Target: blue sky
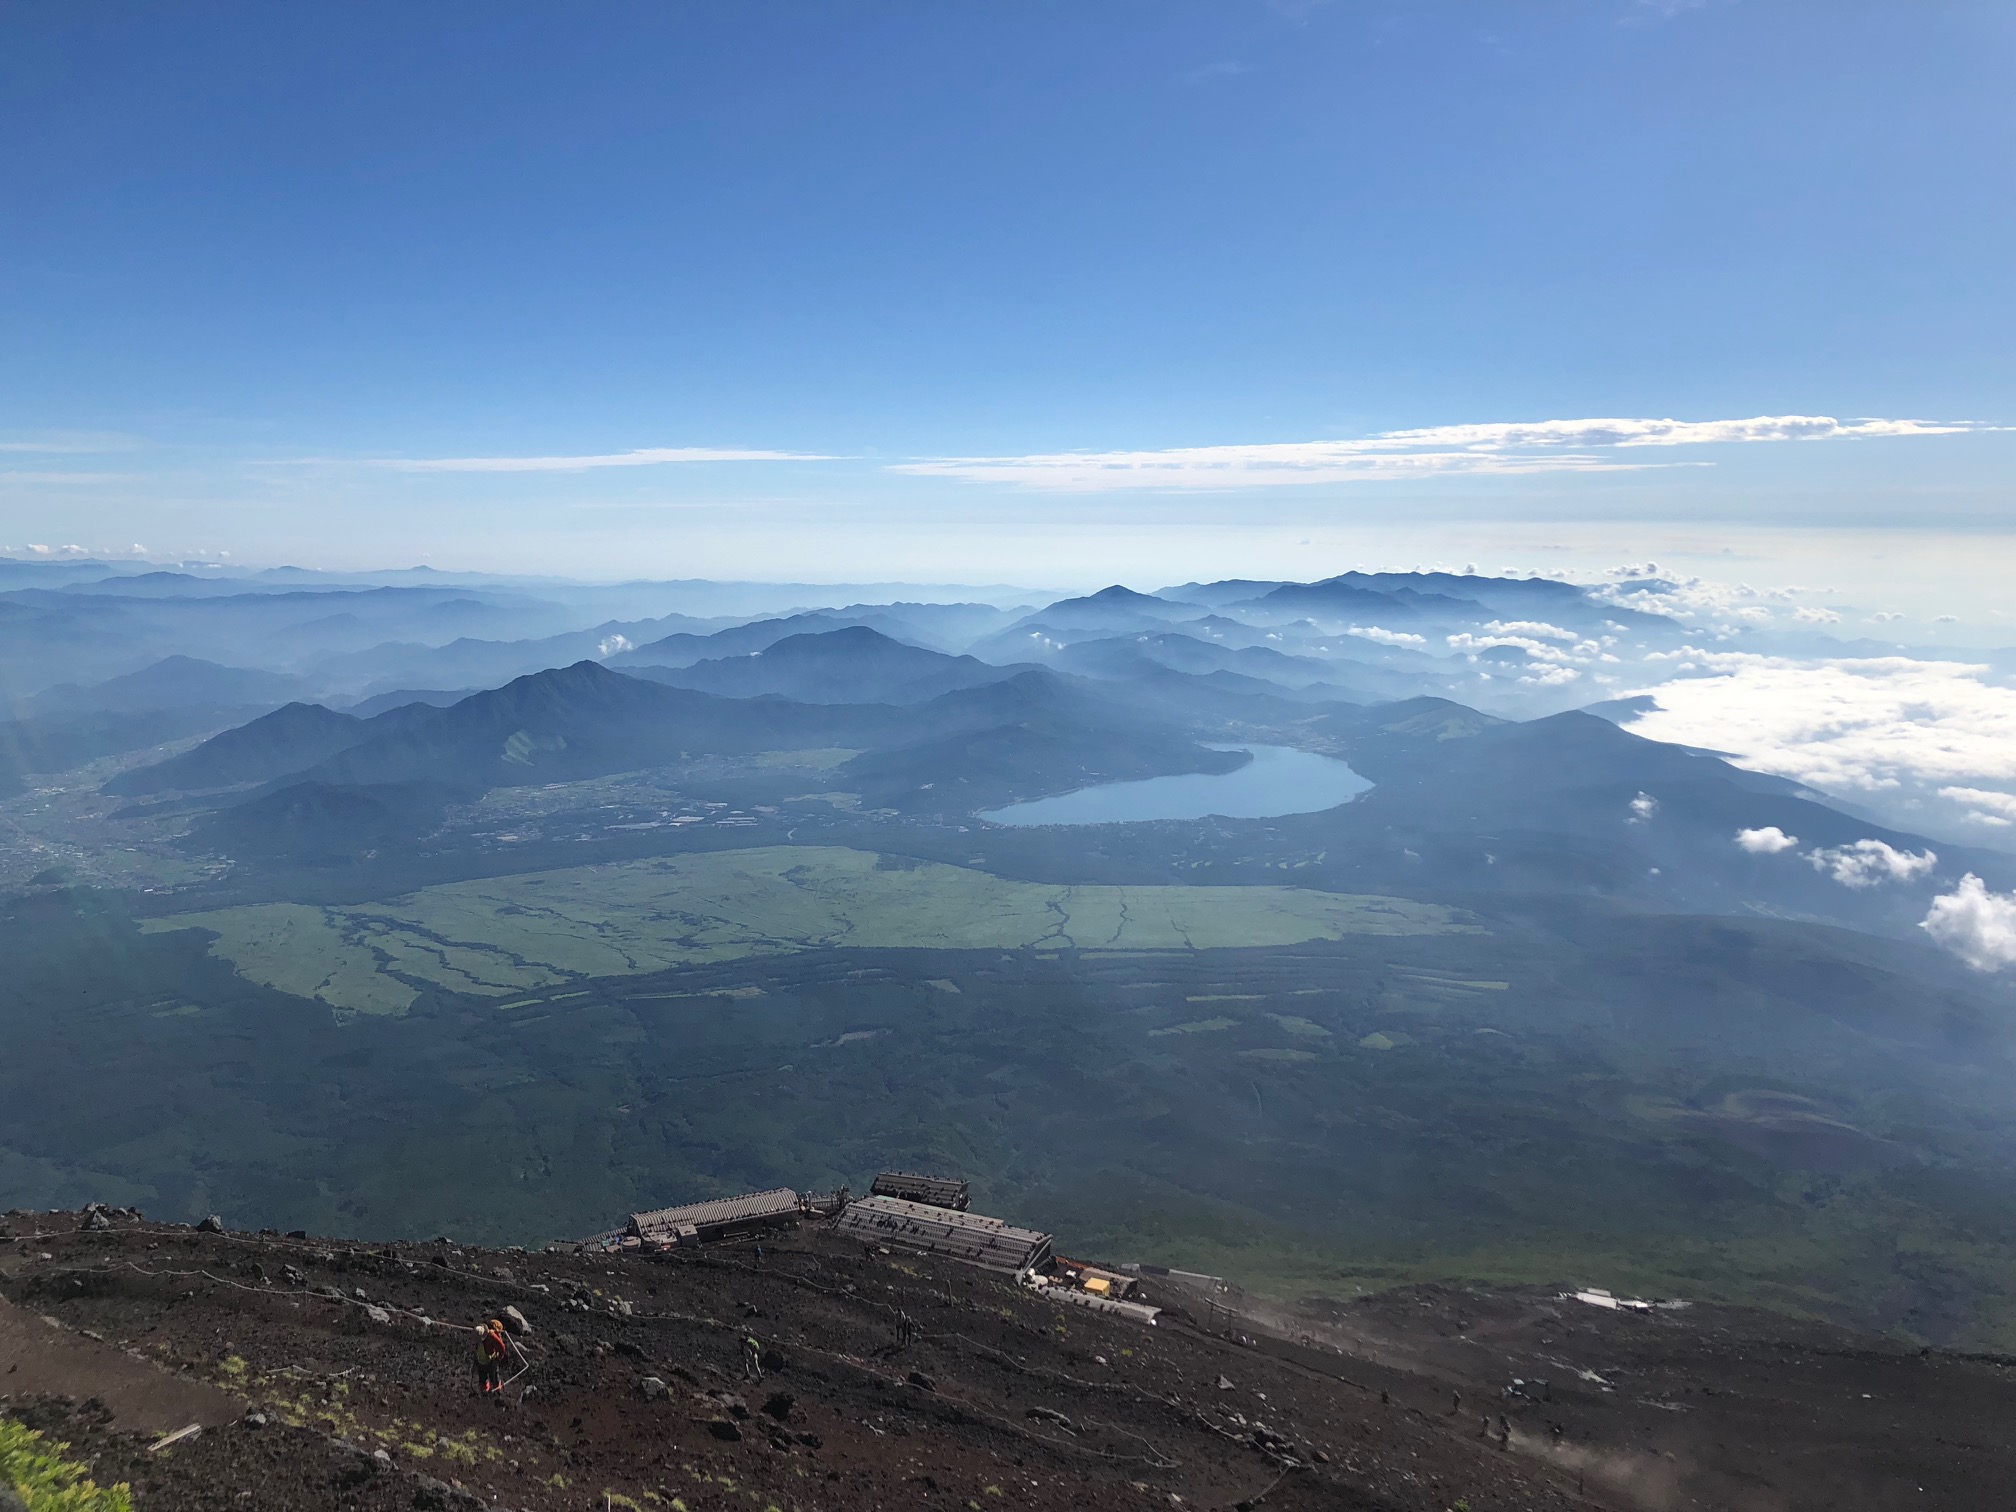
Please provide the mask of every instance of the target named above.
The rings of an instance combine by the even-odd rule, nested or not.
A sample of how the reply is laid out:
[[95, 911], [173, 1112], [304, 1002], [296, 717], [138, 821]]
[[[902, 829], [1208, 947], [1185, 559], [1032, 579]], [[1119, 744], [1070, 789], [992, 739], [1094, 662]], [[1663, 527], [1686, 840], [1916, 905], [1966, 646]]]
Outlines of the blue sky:
[[[338, 565], [407, 562], [576, 572], [1148, 579], [1214, 569], [1309, 573], [1371, 560], [1750, 555], [1780, 574], [1910, 537], [1913, 562], [1938, 562], [1937, 533], [1952, 532], [1956, 575], [2009, 549], [2011, 436], [1712, 429], [1753, 416], [2016, 423], [2015, 11], [2003, 3], [1570, 0], [1001, 4], [129, 5], [12, 7], [0, 19], [0, 545], [71, 543]], [[1487, 456], [1407, 470], [1298, 452], [1206, 455], [1208, 471], [1108, 461], [1103, 480], [1053, 465], [932, 462], [1351, 441], [1426, 430], [1371, 454]], [[1592, 418], [1671, 418], [1712, 427], [1657, 446], [1579, 431], [1505, 445], [1443, 428]], [[412, 469], [398, 461], [618, 457], [644, 449], [683, 457], [638, 465]], [[683, 460], [685, 450], [800, 454], [825, 460]]]

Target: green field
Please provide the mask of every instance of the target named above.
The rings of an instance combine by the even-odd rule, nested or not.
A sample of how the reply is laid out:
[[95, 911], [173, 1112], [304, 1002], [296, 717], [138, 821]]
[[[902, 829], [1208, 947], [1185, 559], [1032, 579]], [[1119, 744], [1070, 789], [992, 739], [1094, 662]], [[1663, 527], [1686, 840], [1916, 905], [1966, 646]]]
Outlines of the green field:
[[959, 866], [885, 858], [858, 849], [772, 847], [587, 866], [431, 887], [387, 902], [331, 907], [279, 903], [173, 916], [148, 923], [149, 932], [199, 928], [217, 933], [211, 950], [252, 980], [350, 1012], [401, 1013], [425, 985], [501, 998], [580, 979], [654, 972], [680, 965], [838, 946], [878, 948], [1168, 950], [1281, 945], [1360, 934], [1412, 935], [1476, 931], [1455, 909], [1394, 898], [1331, 893], [1293, 887], [1073, 886], [1019, 882]]

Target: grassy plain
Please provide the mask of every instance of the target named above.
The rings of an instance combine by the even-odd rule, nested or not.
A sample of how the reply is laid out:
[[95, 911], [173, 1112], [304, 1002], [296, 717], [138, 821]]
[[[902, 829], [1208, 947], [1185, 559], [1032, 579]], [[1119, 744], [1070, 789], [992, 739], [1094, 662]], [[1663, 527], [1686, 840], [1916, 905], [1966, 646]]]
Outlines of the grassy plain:
[[260, 904], [151, 920], [149, 932], [197, 928], [216, 932], [212, 951], [254, 981], [353, 1013], [401, 1013], [426, 985], [478, 996], [512, 996], [574, 980], [654, 972], [681, 965], [825, 948], [1193, 950], [1291, 944], [1363, 934], [1397, 936], [1477, 931], [1456, 910], [1407, 900], [1282, 887], [1054, 885], [1011, 880], [973, 869], [832, 847], [768, 847], [604, 864], [435, 886], [387, 902], [339, 906]]

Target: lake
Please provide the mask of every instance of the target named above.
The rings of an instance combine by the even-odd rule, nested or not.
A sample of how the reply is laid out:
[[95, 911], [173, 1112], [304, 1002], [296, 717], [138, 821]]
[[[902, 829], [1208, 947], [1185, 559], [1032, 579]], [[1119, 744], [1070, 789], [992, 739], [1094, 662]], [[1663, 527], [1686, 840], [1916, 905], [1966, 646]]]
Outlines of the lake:
[[979, 817], [1003, 825], [1094, 824], [1218, 816], [1252, 818], [1314, 812], [1344, 803], [1373, 785], [1340, 760], [1292, 748], [1263, 745], [1217, 746], [1216, 749], [1248, 750], [1254, 759], [1232, 772], [1220, 774], [1186, 774], [1105, 784], [981, 813]]

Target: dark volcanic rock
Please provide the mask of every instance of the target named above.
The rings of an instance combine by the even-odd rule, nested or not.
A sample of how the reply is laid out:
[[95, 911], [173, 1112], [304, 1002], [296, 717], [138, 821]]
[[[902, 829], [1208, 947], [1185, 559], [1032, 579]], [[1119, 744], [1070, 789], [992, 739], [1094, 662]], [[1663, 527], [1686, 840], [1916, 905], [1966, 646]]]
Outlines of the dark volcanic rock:
[[[1993, 1507], [2016, 1470], [2016, 1447], [1999, 1428], [2016, 1410], [2016, 1384], [1999, 1365], [1708, 1303], [1642, 1314], [1588, 1307], [1554, 1290], [1422, 1287], [1306, 1307], [1290, 1335], [1243, 1315], [1241, 1343], [1198, 1332], [1173, 1315], [1162, 1327], [1061, 1310], [1008, 1280], [917, 1257], [896, 1265], [812, 1228], [770, 1241], [760, 1274], [704, 1255], [672, 1263], [577, 1252], [512, 1257], [519, 1283], [557, 1298], [582, 1287], [638, 1297], [637, 1316], [570, 1312], [568, 1332], [528, 1346], [529, 1371], [500, 1398], [479, 1396], [470, 1379], [470, 1322], [502, 1311], [494, 1255], [470, 1249], [452, 1270], [335, 1244], [315, 1251], [245, 1234], [185, 1234], [171, 1259], [150, 1252], [148, 1231], [76, 1232], [76, 1214], [39, 1221], [41, 1249], [9, 1254], [0, 1290], [61, 1326], [0, 1306], [0, 1360], [11, 1414], [70, 1448], [100, 1485], [130, 1482], [142, 1512], [208, 1512], [225, 1503], [272, 1512], [453, 1512], [482, 1505], [522, 1512], [569, 1512], [614, 1497], [707, 1507], [814, 1505], [836, 1512], [1013, 1501], [1022, 1512], [1250, 1503], [1274, 1512], [1441, 1512], [1458, 1503], [1541, 1512], [1626, 1512], [1655, 1471], [1676, 1506], [1770, 1505], [1782, 1512], [1887, 1512], [1906, 1477], [1925, 1507]], [[741, 1303], [759, 1306], [794, 1359], [790, 1386], [730, 1387], [743, 1369]], [[1482, 1400], [1552, 1359], [1553, 1400], [1505, 1399], [1509, 1447], [1449, 1410], [1452, 1388]], [[220, 1377], [246, 1399], [167, 1454], [149, 1454], [152, 1439], [192, 1419], [180, 1396]], [[892, 1370], [878, 1351], [891, 1307], [945, 1319]], [[152, 1399], [115, 1392], [107, 1361], [177, 1398], [145, 1424], [119, 1421]], [[361, 1269], [393, 1312], [387, 1327], [325, 1297], [351, 1291]], [[262, 1288], [245, 1278], [257, 1265], [297, 1267], [300, 1288]], [[91, 1343], [86, 1333], [140, 1341], [147, 1361]], [[626, 1341], [662, 1364], [648, 1377], [614, 1347]], [[327, 1435], [332, 1420], [355, 1442], [346, 1450]]]

